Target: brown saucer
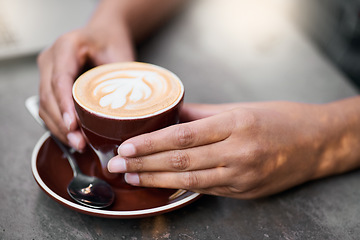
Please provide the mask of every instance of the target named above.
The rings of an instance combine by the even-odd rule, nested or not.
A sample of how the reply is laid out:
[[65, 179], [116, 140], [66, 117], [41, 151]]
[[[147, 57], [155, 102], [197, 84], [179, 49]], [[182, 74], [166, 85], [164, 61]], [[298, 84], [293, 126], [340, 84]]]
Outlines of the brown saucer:
[[[67, 186], [72, 178], [72, 171], [68, 162], [62, 152], [51, 138], [47, 131], [38, 141], [33, 151], [32, 158], [32, 170], [34, 178], [39, 185], [48, 195], [61, 204], [69, 208], [82, 213], [101, 217], [116, 218], [134, 218], [151, 216], [175, 210], [188, 204], [200, 197], [199, 193], [188, 192], [170, 201], [169, 197], [177, 191], [173, 189], [143, 188], [137, 187], [123, 188], [113, 186], [116, 196], [115, 203], [106, 209], [99, 210], [80, 205], [72, 200], [67, 192]], [[76, 159], [80, 168], [85, 174], [92, 175], [97, 175], [96, 166], [96, 155], [90, 149], [86, 149], [84, 153], [74, 153]]]

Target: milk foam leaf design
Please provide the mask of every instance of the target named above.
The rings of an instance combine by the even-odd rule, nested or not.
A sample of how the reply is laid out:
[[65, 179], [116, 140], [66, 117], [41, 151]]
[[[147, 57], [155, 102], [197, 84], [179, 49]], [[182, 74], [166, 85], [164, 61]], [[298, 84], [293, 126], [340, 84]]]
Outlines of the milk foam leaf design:
[[[154, 94], [152, 89], [162, 92], [166, 86], [166, 82], [161, 75], [155, 72], [147, 71], [118, 71], [111, 73], [107, 74], [98, 80], [99, 84], [95, 88], [93, 92], [95, 96], [98, 94], [101, 96], [99, 102], [100, 106], [105, 107], [109, 106], [114, 109], [125, 107], [130, 104], [141, 102], [150, 98]], [[149, 87], [153, 85], [153, 88]]]

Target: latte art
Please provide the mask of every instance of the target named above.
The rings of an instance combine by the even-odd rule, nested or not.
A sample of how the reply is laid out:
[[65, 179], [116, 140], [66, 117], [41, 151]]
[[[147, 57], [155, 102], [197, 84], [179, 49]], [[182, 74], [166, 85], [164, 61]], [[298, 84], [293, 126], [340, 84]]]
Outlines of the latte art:
[[90, 70], [79, 77], [74, 84], [73, 91], [74, 99], [85, 108], [97, 114], [104, 115], [108, 117], [130, 118], [137, 117], [143, 117], [163, 111], [178, 103], [181, 99], [184, 91], [183, 86], [179, 79], [173, 74], [167, 70], [150, 64], [133, 62], [129, 63], [119, 63], [103, 65]]
[[[151, 101], [158, 101], [166, 92], [169, 86], [163, 76], [155, 72], [147, 71], [117, 71], [105, 75], [95, 82], [96, 86], [93, 92], [94, 98], [100, 97], [99, 104], [101, 107], [105, 107], [109, 106], [114, 109], [120, 108], [129, 109], [135, 109], [139, 107], [142, 102]], [[148, 106], [151, 103], [147, 102]]]

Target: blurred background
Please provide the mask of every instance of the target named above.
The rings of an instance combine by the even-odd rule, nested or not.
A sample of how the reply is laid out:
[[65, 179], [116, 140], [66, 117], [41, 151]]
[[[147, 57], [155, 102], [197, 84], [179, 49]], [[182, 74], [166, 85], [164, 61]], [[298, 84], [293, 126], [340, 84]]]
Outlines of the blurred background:
[[[360, 0], [244, 0], [233, 1], [229, 0], [223, 2], [198, 0], [192, 2], [188, 5], [202, 5], [196, 11], [207, 8], [204, 12], [214, 14], [209, 19], [206, 26], [198, 26], [198, 32], [194, 37], [202, 38], [202, 45], [206, 45], [213, 51], [226, 51], [224, 46], [216, 46], [216, 37], [222, 36], [231, 39], [228, 48], [233, 48], [236, 44], [246, 54], [252, 48], [267, 52], [281, 37], [281, 32], [290, 24], [295, 24], [313, 44], [356, 84], [360, 87]], [[42, 49], [50, 45], [61, 34], [70, 30], [84, 25], [90, 16], [98, 1], [94, 0], [8, 0], [0, 0], [0, 61], [6, 61], [10, 59], [36, 54]]]
[[83, 26], [86, 22], [97, 4], [97, 0], [60, 0], [0, 0], [0, 60], [7, 60], [36, 54], [43, 49], [55, 41], [57, 37], [66, 32]]
[[360, 0], [348, 0], [344, 1], [338, 0], [294, 0], [296, 3], [292, 12], [294, 21], [319, 48], [330, 59], [351, 79], [356, 83], [359, 88], [360, 84]]

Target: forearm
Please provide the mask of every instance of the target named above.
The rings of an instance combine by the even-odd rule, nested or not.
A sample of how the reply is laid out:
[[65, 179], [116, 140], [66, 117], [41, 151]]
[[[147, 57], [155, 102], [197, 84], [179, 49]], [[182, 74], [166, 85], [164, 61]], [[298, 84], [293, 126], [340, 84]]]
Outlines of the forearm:
[[360, 97], [356, 97], [330, 103], [325, 105], [324, 111], [319, 120], [323, 126], [322, 130], [324, 134], [323, 144], [320, 151], [320, 163], [315, 174], [314, 178], [318, 178], [330, 175], [342, 173], [360, 167]]
[[118, 24], [125, 24], [134, 42], [138, 42], [144, 38], [163, 23], [179, 8], [180, 4], [184, 3], [184, 0], [141, 0], [102, 0], [99, 4], [95, 12], [89, 22], [89, 25], [98, 29], [105, 28], [111, 29], [112, 27], [116, 28]]

